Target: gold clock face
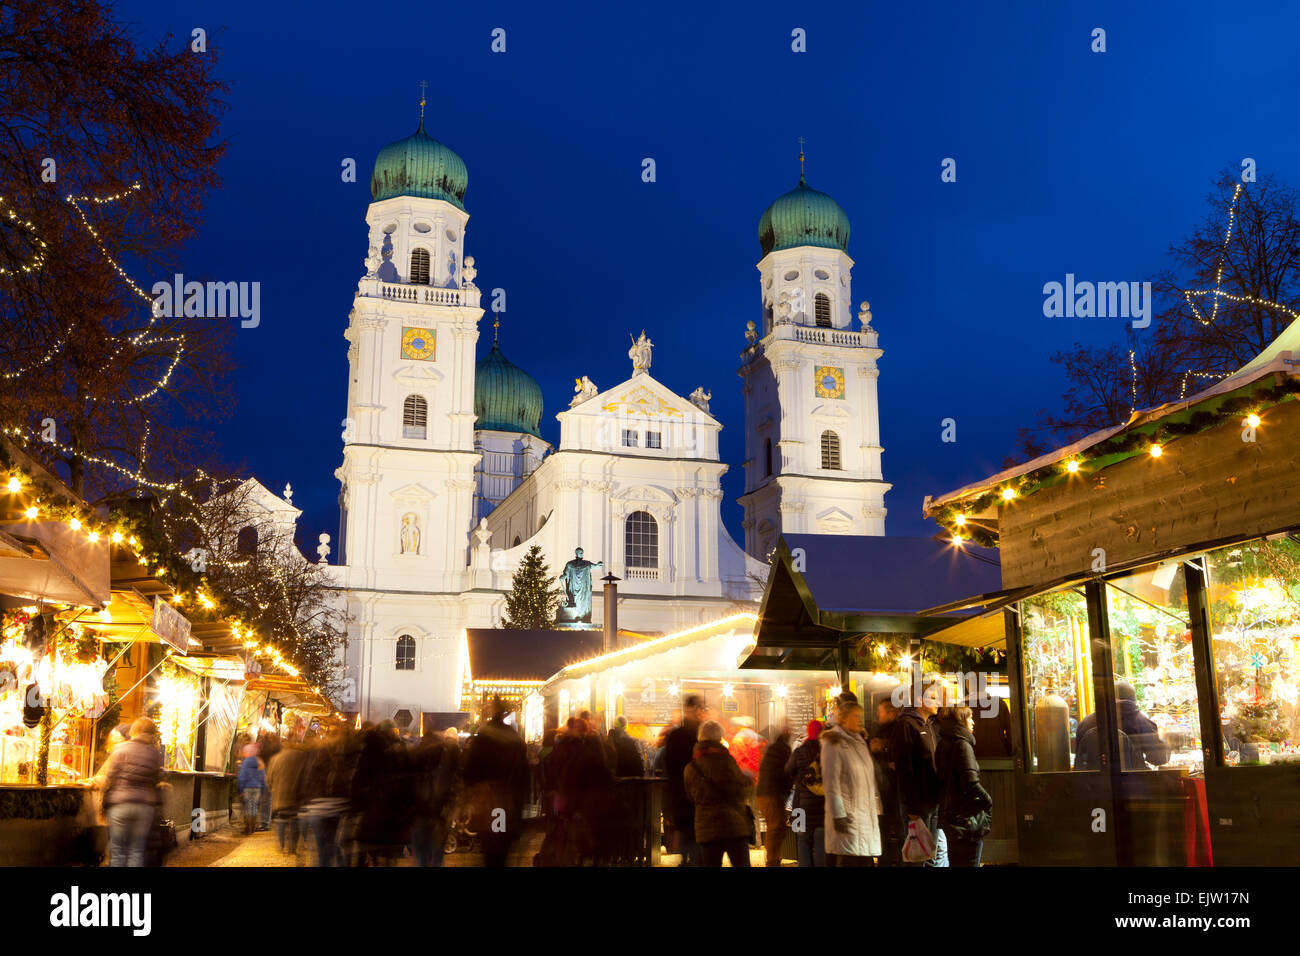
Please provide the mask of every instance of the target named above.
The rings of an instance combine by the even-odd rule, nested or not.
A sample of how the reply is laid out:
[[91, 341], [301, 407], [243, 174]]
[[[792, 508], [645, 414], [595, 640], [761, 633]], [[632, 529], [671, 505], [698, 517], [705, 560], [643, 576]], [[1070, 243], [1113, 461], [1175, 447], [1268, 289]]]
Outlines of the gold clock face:
[[845, 391], [845, 382], [843, 369], [837, 367], [817, 366], [814, 373], [815, 393], [816, 397], [830, 399], [843, 399]]
[[424, 361], [433, 361], [436, 356], [436, 330], [416, 327], [404, 327], [402, 338], [402, 358]]

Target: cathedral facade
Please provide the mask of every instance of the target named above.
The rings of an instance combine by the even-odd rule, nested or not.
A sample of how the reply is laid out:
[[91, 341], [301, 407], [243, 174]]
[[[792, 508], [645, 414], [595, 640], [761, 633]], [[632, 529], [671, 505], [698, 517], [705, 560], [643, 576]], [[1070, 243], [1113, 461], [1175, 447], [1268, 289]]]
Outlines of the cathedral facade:
[[[735, 542], [721, 521], [720, 423], [709, 411], [709, 393], [698, 387], [685, 398], [652, 375], [653, 343], [645, 333], [631, 344], [629, 377], [604, 389], [583, 375], [560, 413], [557, 447], [542, 438], [543, 395], [536, 381], [506, 358], [495, 333], [488, 349], [478, 346], [484, 314], [473, 256], [465, 256], [467, 170], [460, 156], [428, 135], [422, 119], [414, 135], [383, 148], [375, 162], [367, 215], [369, 253], [348, 320], [349, 377], [342, 463], [337, 578], [350, 618], [343, 707], [369, 720], [458, 710], [466, 663], [466, 629], [499, 626], [514, 571], [525, 552], [537, 544], [556, 575], [577, 549], [619, 578], [619, 625], [642, 634], [667, 633], [757, 607], [770, 553], [781, 531], [884, 534], [884, 515], [875, 378], [879, 349], [864, 306], [861, 330], [851, 329], [847, 216], [830, 198], [804, 182], [774, 203], [760, 222], [762, 327], [751, 321], [741, 362], [746, 414], [745, 544]], [[603, 624], [598, 580], [591, 627]]]

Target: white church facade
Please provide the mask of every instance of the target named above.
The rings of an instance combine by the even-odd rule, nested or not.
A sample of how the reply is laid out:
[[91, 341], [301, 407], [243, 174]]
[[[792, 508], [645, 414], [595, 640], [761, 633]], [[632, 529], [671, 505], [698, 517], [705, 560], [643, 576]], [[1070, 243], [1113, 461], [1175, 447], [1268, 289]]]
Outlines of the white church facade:
[[350, 370], [340, 480], [341, 523], [334, 572], [350, 618], [342, 709], [370, 720], [459, 710], [467, 629], [499, 626], [515, 567], [534, 544], [557, 575], [578, 548], [604, 565], [593, 573], [592, 628], [603, 625], [599, 578], [609, 572], [619, 577], [619, 627], [642, 633], [667, 633], [757, 608], [771, 550], [781, 532], [883, 534], [885, 513], [875, 380], [879, 350], [864, 307], [860, 330], [851, 328], [847, 217], [833, 200], [801, 183], [774, 203], [760, 224], [763, 323], [750, 323], [742, 359], [746, 444], [743, 548], [723, 526], [719, 421], [709, 412], [709, 393], [698, 387], [686, 398], [651, 374], [653, 342], [643, 333], [630, 349], [631, 374], [619, 384], [601, 389], [583, 374], [559, 419], [558, 447], [541, 437], [543, 398], [537, 382], [506, 359], [494, 333], [490, 349], [479, 348], [481, 308], [474, 259], [465, 255], [467, 170], [460, 156], [425, 133], [423, 117], [415, 134], [383, 148], [375, 162], [368, 213], [369, 251], [345, 330]]

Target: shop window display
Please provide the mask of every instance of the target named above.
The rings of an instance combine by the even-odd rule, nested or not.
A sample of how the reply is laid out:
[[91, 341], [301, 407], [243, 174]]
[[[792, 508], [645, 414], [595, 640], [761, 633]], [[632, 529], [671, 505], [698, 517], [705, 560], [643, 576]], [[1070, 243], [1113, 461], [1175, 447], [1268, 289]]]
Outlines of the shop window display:
[[1029, 768], [1031, 772], [1062, 772], [1074, 769], [1073, 742], [1080, 722], [1094, 713], [1095, 708], [1091, 662], [1088, 653], [1088, 624], [1085, 598], [1082, 589], [1065, 589], [1029, 599], [1020, 603], [1025, 691], [1025, 699], [1028, 704]]
[[1290, 534], [1270, 541], [1256, 541], [1210, 553], [1206, 562], [1209, 611], [1217, 691], [1221, 708], [1226, 763], [1234, 766], [1300, 761], [1300, 710], [1297, 706], [1297, 688], [1300, 683], [1300, 539]]
[[[1200, 770], [1203, 764], [1195, 674], [1184, 564], [1170, 561], [1106, 583], [1106, 597], [1116, 689], [1121, 766], [1124, 771], [1142, 771], [1158, 768]], [[1075, 745], [1087, 751], [1090, 745], [1081, 738]]]

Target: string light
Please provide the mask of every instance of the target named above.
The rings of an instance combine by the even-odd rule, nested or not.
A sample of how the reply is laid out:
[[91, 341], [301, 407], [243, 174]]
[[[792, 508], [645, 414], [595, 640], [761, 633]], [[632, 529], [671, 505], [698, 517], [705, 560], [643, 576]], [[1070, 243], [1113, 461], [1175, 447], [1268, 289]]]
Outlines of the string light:
[[966, 518], [964, 514], [958, 514], [955, 519], [955, 524], [959, 527], [964, 527], [966, 523]]
[[1257, 428], [1261, 423], [1260, 417], [1254, 413], [1250, 413], [1245, 420], [1248, 427], [1253, 428]]
[[9, 492], [15, 494], [21, 492], [21, 481], [15, 476], [9, 478], [7, 487]]
[[1067, 463], [1066, 468], [1067, 472], [1074, 474], [1078, 472], [1080, 467], [1079, 463], [1077, 459], [1072, 459]]
[[1161, 445], [1157, 443], [1154, 443], [1150, 446], [1149, 453], [1152, 458], [1157, 458], [1161, 457], [1163, 453], [1163, 449]]
[[1003, 500], [1010, 501], [1016, 497], [1016, 491], [1012, 488], [1008, 487], [1003, 489], [1001, 493]]

